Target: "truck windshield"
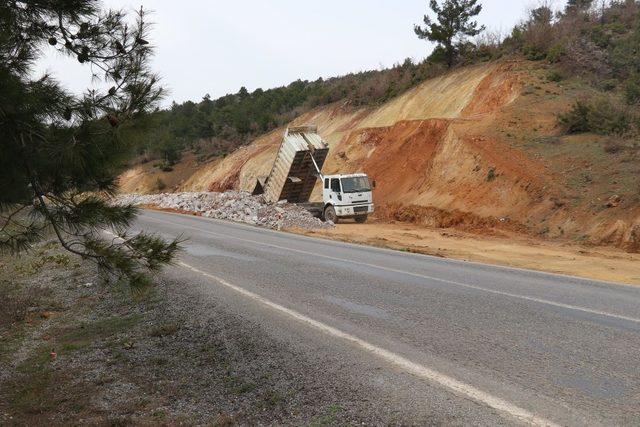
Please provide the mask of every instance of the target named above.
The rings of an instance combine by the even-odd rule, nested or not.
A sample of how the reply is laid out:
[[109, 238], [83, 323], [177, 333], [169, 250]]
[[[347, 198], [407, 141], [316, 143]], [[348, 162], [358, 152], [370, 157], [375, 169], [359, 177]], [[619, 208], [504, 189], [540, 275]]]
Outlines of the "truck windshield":
[[342, 178], [342, 188], [344, 193], [368, 192], [372, 190], [371, 189], [368, 177], [363, 177]]

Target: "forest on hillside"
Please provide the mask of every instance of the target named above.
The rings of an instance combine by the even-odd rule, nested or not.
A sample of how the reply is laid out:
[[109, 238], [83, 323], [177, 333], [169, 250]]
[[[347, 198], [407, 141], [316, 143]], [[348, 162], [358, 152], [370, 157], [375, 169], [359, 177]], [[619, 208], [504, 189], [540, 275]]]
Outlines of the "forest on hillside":
[[298, 80], [286, 86], [266, 90], [258, 89], [250, 93], [243, 87], [236, 93], [213, 99], [207, 94], [199, 102], [187, 101], [181, 104], [173, 103], [169, 108], [157, 111], [140, 122], [140, 129], [136, 129], [141, 142], [139, 154], [144, 160], [161, 159], [159, 167], [168, 168], [179, 159], [182, 150], [191, 149], [202, 157], [223, 156], [258, 136], [291, 121], [298, 115], [315, 107], [342, 101], [353, 107], [381, 103], [398, 95], [410, 88], [442, 71], [443, 66], [425, 61], [417, 64], [409, 59], [388, 69], [349, 74], [345, 76], [328, 79], [319, 79], [314, 81]]
[[[575, 106], [574, 110], [559, 118], [569, 132], [594, 131], [600, 133], [624, 133], [637, 130], [638, 122], [631, 109], [640, 103], [640, 56], [637, 51], [640, 41], [640, 3], [634, 0], [615, 0], [606, 4], [589, 0], [570, 0], [564, 10], [556, 13], [547, 5], [532, 9], [524, 20], [505, 36], [485, 30], [472, 41], [468, 39], [455, 45], [454, 67], [518, 55], [532, 61], [545, 61], [554, 66], [549, 78], [557, 81], [569, 76], [581, 76], [597, 89], [612, 94], [604, 99], [586, 100]], [[214, 157], [223, 156], [259, 136], [289, 122], [297, 116], [316, 107], [341, 101], [346, 108], [381, 104], [426, 80], [447, 71], [448, 66], [443, 47], [439, 45], [424, 61], [415, 64], [410, 58], [388, 69], [354, 73], [339, 77], [314, 81], [298, 80], [284, 87], [249, 92], [243, 87], [236, 93], [213, 99], [207, 94], [199, 102], [189, 101], [149, 114], [134, 130], [140, 142], [136, 161], [155, 161], [158, 167], [169, 170], [185, 150], [192, 150], [201, 161]]]

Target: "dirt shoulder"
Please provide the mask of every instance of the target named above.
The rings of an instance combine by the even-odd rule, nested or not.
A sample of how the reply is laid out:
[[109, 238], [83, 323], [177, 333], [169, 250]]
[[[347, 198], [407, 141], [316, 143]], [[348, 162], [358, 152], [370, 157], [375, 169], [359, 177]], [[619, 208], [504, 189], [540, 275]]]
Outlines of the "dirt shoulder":
[[[334, 227], [319, 229], [287, 228], [286, 230], [293, 233], [422, 254], [455, 259], [569, 275], [591, 279], [636, 285], [640, 285], [640, 254], [626, 252], [621, 249], [609, 246], [580, 245], [556, 240], [545, 240], [514, 231], [483, 229], [482, 234], [463, 231], [455, 228], [434, 228], [396, 221], [388, 222], [374, 219], [365, 224], [357, 224], [353, 222], [340, 223]], [[189, 215], [190, 212], [172, 209], [164, 209], [145, 204], [146, 209], [157, 210]]]
[[159, 278], [153, 292], [134, 299], [128, 291], [101, 283], [94, 269], [49, 243], [19, 257], [0, 257], [0, 425], [131, 425], [322, 425], [374, 423], [382, 416], [371, 391], [345, 383], [285, 341], [275, 339], [267, 330], [221, 302], [214, 293], [203, 298], [201, 286], [187, 281]]
[[563, 274], [593, 279], [640, 285], [640, 254], [630, 254], [616, 248], [604, 247], [593, 247], [540, 240], [516, 234], [501, 233], [490, 236], [467, 233], [451, 229], [434, 229], [403, 223], [369, 223], [365, 224], [343, 223], [331, 229], [319, 230], [291, 230], [300, 234], [430, 255]]

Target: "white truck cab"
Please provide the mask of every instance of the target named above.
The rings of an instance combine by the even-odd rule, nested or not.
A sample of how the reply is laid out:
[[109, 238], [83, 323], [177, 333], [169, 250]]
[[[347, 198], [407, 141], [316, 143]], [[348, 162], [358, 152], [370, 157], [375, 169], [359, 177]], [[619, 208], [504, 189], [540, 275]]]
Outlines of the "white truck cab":
[[374, 206], [372, 196], [372, 185], [367, 175], [363, 173], [358, 173], [354, 174], [326, 175], [320, 177], [323, 179], [323, 215], [325, 220], [337, 223], [340, 218], [353, 218], [359, 223], [364, 223], [367, 219], [368, 215], [374, 212]]

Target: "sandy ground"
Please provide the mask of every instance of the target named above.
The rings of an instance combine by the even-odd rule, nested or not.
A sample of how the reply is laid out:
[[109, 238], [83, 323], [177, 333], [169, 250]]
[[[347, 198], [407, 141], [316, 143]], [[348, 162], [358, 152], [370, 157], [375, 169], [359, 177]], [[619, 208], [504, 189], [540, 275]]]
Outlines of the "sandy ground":
[[571, 275], [600, 280], [640, 285], [640, 254], [630, 254], [615, 248], [586, 246], [564, 243], [544, 241], [517, 235], [481, 236], [450, 229], [432, 229], [409, 224], [393, 223], [369, 223], [365, 224], [346, 223], [337, 225], [334, 229], [314, 231], [294, 230], [301, 234], [406, 251], [450, 258]]

